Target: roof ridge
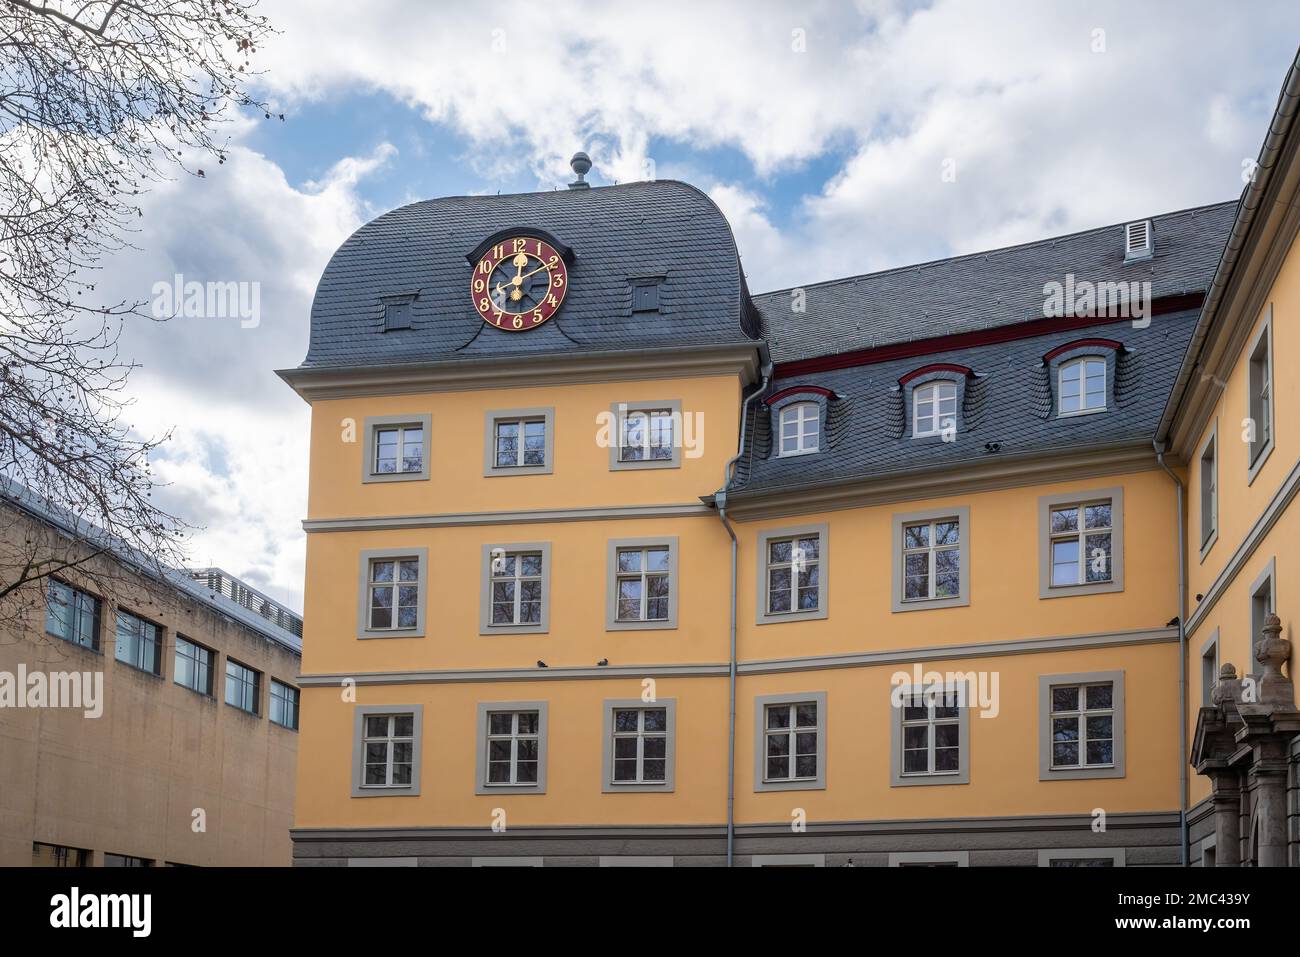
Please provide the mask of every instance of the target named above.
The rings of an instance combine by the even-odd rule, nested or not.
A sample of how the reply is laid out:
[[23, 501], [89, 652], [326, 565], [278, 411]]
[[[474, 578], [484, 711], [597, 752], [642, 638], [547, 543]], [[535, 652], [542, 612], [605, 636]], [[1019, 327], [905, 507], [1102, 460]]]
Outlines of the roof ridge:
[[[1118, 222], [1015, 244], [897, 266], [886, 269], [816, 282], [784, 287], [753, 294], [755, 299], [771, 296], [797, 289], [809, 289], [847, 283], [949, 263], [1055, 243], [1120, 227], [1130, 222], [1139, 221], [1130, 219]], [[1174, 217], [1239, 204], [1239, 198], [1175, 210], [1146, 217], [1154, 221], [1170, 219]]]

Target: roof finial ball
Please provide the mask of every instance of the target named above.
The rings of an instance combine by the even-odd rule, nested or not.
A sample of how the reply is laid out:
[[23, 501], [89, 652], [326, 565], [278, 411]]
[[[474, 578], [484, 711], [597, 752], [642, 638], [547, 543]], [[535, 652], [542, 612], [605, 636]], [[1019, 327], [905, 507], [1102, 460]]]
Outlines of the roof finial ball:
[[585, 152], [579, 151], [571, 157], [570, 165], [577, 176], [577, 180], [567, 185], [572, 189], [585, 189], [590, 188], [590, 184], [584, 180], [584, 176], [592, 168], [592, 163], [589, 157]]

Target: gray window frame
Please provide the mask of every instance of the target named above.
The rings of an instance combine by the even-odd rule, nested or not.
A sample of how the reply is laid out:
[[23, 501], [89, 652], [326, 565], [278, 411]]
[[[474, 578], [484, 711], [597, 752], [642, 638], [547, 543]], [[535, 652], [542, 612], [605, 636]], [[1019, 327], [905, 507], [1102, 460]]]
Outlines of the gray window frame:
[[[604, 699], [602, 706], [602, 793], [672, 793], [675, 789], [676, 698], [668, 698], [646, 701], [640, 698], [626, 699]], [[666, 733], [665, 756], [665, 778], [662, 783], [642, 782], [613, 782], [613, 714], [615, 710], [632, 709], [647, 710], [665, 708]]]
[[[389, 705], [358, 705], [354, 707], [354, 730], [351, 797], [355, 798], [420, 796], [423, 728], [423, 704], [394, 704]], [[397, 715], [410, 714], [413, 718], [412, 753], [412, 783], [408, 786], [392, 786], [364, 785], [364, 719], [373, 715]]]
[[[476, 778], [475, 795], [501, 794], [546, 794], [547, 785], [548, 701], [491, 701], [477, 703], [476, 714], [477, 725], [476, 744]], [[488, 715], [495, 713], [513, 713], [532, 711], [538, 712], [538, 765], [537, 782], [533, 784], [491, 784], [487, 782], [488, 762]]]
[[[165, 629], [158, 623], [119, 606], [113, 609], [114, 660], [143, 673], [158, 677], [165, 677], [165, 662], [163, 656], [165, 645]], [[118, 633], [118, 623], [120, 616], [125, 616], [145, 625], [151, 626], [154, 630], [153, 642], [155, 650], [154, 656], [155, 666], [151, 668], [144, 667], [132, 660], [128, 660], [119, 656], [118, 651], [119, 640]], [[138, 640], [143, 643], [143, 635]]]
[[[385, 639], [424, 638], [426, 631], [426, 610], [428, 602], [428, 547], [423, 547], [405, 548], [366, 549], [360, 551], [357, 634], [358, 639]], [[373, 561], [417, 560], [417, 584], [419, 595], [417, 610], [417, 623], [415, 628], [398, 628], [376, 629], [370, 627], [369, 608], [369, 585], [370, 567]]]
[[[757, 545], [756, 624], [761, 625], [794, 621], [823, 620], [828, 617], [829, 601], [829, 524], [822, 523], [759, 530], [756, 539]], [[769, 612], [768, 575], [769, 542], [789, 538], [808, 537], [813, 535], [819, 536], [818, 552], [819, 580], [818, 608], [814, 609], [785, 612]]]
[[[673, 630], [678, 627], [679, 588], [680, 582], [678, 559], [679, 553], [679, 538], [675, 536], [609, 539], [607, 544], [606, 614], [605, 631]], [[617, 616], [618, 610], [618, 586], [617, 555], [620, 550], [653, 548], [668, 547], [669, 582], [668, 615], [667, 619], [641, 620], [619, 620]]]
[[769, 854], [751, 855], [750, 862], [750, 867], [772, 867], [793, 866], [802, 867], [806, 866], [825, 867], [825, 854], [819, 853], [807, 853], [803, 854]]
[[471, 857], [471, 867], [491, 867], [495, 866], [508, 867], [544, 867], [544, 857], [490, 856]]
[[[1040, 599], [1045, 599], [1122, 592], [1124, 588], [1124, 488], [1118, 486], [1106, 488], [1073, 490], [1040, 497], [1038, 501], [1038, 518]], [[1051, 583], [1051, 539], [1050, 516], [1053, 509], [1060, 506], [1096, 502], [1109, 498], [1111, 505], [1111, 576], [1110, 581], [1054, 587]]]
[[[100, 653], [104, 600], [61, 579], [51, 576], [46, 584], [44, 634], [58, 639], [72, 645], [96, 653]], [[50, 604], [54, 599], [50, 590], [56, 586], [69, 590], [72, 594], [73, 603], [69, 608], [69, 613], [73, 616], [72, 627], [73, 635], [68, 637], [49, 630]], [[85, 644], [79, 640], [83, 598], [92, 603], [91, 644]], [[116, 642], [116, 626], [113, 634]]]
[[910, 865], [953, 864], [959, 867], [969, 867], [969, 851], [935, 851], [889, 852], [887, 866], [892, 868]]
[[[682, 458], [684, 421], [682, 415], [682, 400], [659, 401], [615, 402], [610, 408], [612, 426], [609, 451], [609, 471], [680, 468]], [[620, 459], [623, 425], [628, 413], [666, 411], [672, 415], [674, 426], [672, 453], [671, 459], [624, 461]]]
[[[1200, 648], [1200, 655], [1202, 684], [1201, 707], [1212, 707], [1211, 695], [1219, 677], [1219, 643], [1220, 629], [1216, 627]], [[1207, 672], [1207, 660], [1210, 666]]]
[[[482, 545], [480, 576], [480, 635], [548, 634], [551, 602], [552, 562], [551, 542], [495, 543]], [[492, 551], [502, 548], [507, 554], [526, 552], [540, 552], [542, 556], [540, 620], [536, 623], [497, 625], [492, 624]]]
[[[1246, 443], [1247, 461], [1247, 486], [1251, 486], [1276, 446], [1275, 413], [1277, 403], [1275, 365], [1272, 330], [1273, 322], [1273, 306], [1269, 303], [1260, 329], [1252, 338], [1244, 354], [1246, 358], [1246, 417], [1255, 423], [1256, 443]], [[1258, 390], [1255, 386], [1256, 355], [1262, 348], [1268, 381], [1262, 384], [1267, 388], [1267, 414], [1262, 423], [1255, 420], [1255, 396]], [[1266, 435], [1260, 436], [1266, 427]]]
[[[1255, 676], [1259, 675], [1254, 649], [1261, 637], [1263, 624], [1270, 612], [1276, 612], [1277, 602], [1276, 557], [1271, 557], [1253, 581], [1249, 591], [1250, 612], [1248, 654], [1250, 664], [1248, 674]], [[1267, 591], [1266, 606], [1262, 610], [1258, 603], [1262, 592]]]
[[[1039, 675], [1039, 781], [1126, 778], [1126, 717], [1125, 674], [1123, 670]], [[1095, 684], [1112, 683], [1112, 764], [1107, 766], [1052, 769], [1051, 692], [1052, 686]]]
[[[904, 773], [902, 769], [903, 757], [903, 745], [904, 707], [894, 707], [892, 688], [889, 708], [892, 713], [890, 719], [890, 787], [960, 785], [969, 784], [971, 743], [970, 734], [970, 714], [972, 710], [973, 690], [968, 683], [965, 694], [965, 705], [959, 707], [957, 722], [959, 731], [958, 768], [957, 772], [946, 772]], [[933, 736], [934, 720], [930, 718], [928, 726], [931, 730], [928, 748], [933, 751]], [[945, 684], [945, 691], [957, 690], [954, 684]]]
[[[892, 571], [892, 611], [896, 613], [933, 609], [968, 606], [970, 602], [970, 506], [958, 506], [950, 508], [929, 509], [905, 513], [894, 513], [891, 518], [893, 548]], [[958, 595], [946, 598], [904, 599], [905, 578], [904, 545], [903, 531], [906, 525], [938, 521], [945, 519], [957, 519], [960, 528], [959, 549], [960, 582]]]
[[601, 855], [598, 862], [598, 867], [675, 867], [675, 858], [671, 855], [646, 856], [642, 855]]
[[[754, 697], [754, 731], [755, 747], [754, 770], [754, 792], [826, 790], [828, 712], [827, 707], [828, 692], [822, 691], [760, 695]], [[814, 702], [817, 707], [817, 774], [815, 778], [766, 781], [766, 712], [769, 706], [787, 706]]]
[[[268, 683], [268, 697], [267, 716], [270, 723], [279, 727], [296, 732], [300, 730], [301, 696], [301, 689], [271, 676]], [[276, 698], [275, 691], [276, 686], [293, 692], [293, 724], [288, 724], [275, 720], [273, 704]], [[282, 695], [282, 700], [287, 700]]]
[[[430, 472], [431, 446], [431, 413], [417, 414], [374, 416], [364, 418], [363, 437], [362, 484], [429, 480]], [[418, 471], [386, 473], [374, 472], [376, 448], [376, 433], [380, 429], [393, 427], [422, 428], [423, 442], [422, 468]]]
[[[485, 414], [484, 455], [484, 477], [499, 477], [546, 474], [554, 474], [555, 407], [533, 407], [525, 408], [488, 410]], [[545, 460], [543, 465], [497, 466], [496, 461], [496, 429], [499, 422], [539, 421], [544, 423], [545, 435], [544, 452]]]
[[[1198, 493], [1200, 497], [1200, 534], [1199, 558], [1202, 563], [1218, 539], [1219, 529], [1218, 511], [1219, 507], [1219, 462], [1221, 457], [1218, 439], [1218, 419], [1216, 416], [1210, 429], [1197, 451], [1195, 459], [1198, 472]], [[1207, 479], [1207, 455], [1211, 456], [1209, 464], [1210, 471]]]
[[1042, 849], [1038, 851], [1038, 867], [1050, 867], [1055, 859], [1111, 859], [1115, 867], [1126, 867], [1126, 859], [1125, 848], [1062, 848]]

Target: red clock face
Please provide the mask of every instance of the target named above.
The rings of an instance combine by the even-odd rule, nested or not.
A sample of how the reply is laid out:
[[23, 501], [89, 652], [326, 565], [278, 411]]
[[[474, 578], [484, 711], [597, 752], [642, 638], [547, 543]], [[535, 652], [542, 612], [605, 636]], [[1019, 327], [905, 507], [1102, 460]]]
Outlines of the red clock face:
[[504, 239], [490, 248], [475, 266], [471, 283], [473, 306], [486, 323], [507, 331], [524, 331], [542, 324], [559, 310], [568, 286], [567, 270], [562, 256], [547, 242], [529, 235]]

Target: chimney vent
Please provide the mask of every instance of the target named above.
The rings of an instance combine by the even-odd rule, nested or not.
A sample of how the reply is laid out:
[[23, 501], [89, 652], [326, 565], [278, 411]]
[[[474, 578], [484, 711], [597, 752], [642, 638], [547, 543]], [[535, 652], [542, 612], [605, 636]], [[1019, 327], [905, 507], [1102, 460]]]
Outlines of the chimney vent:
[[592, 163], [589, 157], [585, 152], [579, 151], [572, 158], [570, 164], [578, 178], [568, 185], [568, 189], [587, 189], [591, 186], [584, 178], [585, 174], [591, 169]]
[[1125, 262], [1129, 262], [1152, 258], [1154, 251], [1154, 238], [1151, 220], [1143, 220], [1126, 224], [1125, 229]]

